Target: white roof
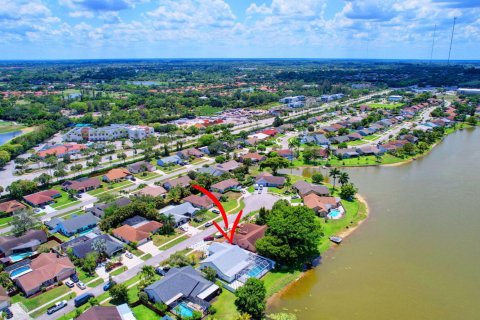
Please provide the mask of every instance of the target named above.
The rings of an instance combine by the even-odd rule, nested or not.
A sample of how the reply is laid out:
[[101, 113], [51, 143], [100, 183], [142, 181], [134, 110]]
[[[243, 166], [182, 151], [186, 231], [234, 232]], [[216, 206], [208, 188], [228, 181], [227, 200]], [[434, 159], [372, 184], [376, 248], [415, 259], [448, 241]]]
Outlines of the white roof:
[[203, 300], [208, 297], [208, 296], [216, 291], [219, 287], [215, 284], [214, 284], [196, 296], [199, 298]]

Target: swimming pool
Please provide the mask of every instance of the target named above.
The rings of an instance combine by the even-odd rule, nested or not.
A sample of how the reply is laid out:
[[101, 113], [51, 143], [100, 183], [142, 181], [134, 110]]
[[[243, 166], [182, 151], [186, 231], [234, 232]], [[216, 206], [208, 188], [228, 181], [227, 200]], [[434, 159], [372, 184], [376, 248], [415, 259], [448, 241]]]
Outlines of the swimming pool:
[[34, 254], [33, 253], [33, 252], [26, 252], [22, 253], [19, 253], [10, 255], [9, 257], [11, 262], [17, 262], [24, 259], [25, 258], [29, 257]]
[[262, 271], [264, 268], [258, 265], [254, 265], [256, 266], [254, 267], [247, 272], [247, 275], [254, 278], [260, 275]]
[[193, 316], [193, 310], [187, 306], [185, 302], [183, 302], [179, 304], [175, 308], [176, 313], [182, 317], [183, 318], [188, 318]]
[[340, 210], [336, 209], [332, 210], [327, 214], [327, 216], [329, 219], [335, 219], [333, 220], [340, 219], [342, 216], [342, 212]]
[[25, 265], [10, 272], [10, 278], [13, 279], [18, 277], [31, 271], [33, 271], [32, 270], [29, 265]]
[[83, 236], [93, 231], [94, 231], [95, 227], [93, 228], [91, 228], [78, 233], [79, 236]]

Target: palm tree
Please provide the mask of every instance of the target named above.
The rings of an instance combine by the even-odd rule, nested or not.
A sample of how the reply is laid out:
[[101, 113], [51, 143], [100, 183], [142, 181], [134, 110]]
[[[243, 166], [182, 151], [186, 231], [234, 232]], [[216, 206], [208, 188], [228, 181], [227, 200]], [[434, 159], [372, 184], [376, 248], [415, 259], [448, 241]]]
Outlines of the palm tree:
[[339, 182], [340, 182], [342, 186], [347, 183], [349, 182], [349, 177], [348, 173], [344, 172], [341, 172], [339, 176]]
[[336, 180], [338, 176], [339, 176], [341, 172], [336, 168], [334, 168], [329, 171], [329, 176], [333, 178], [333, 187], [335, 190]]
[[99, 255], [103, 255], [107, 251], [106, 240], [104, 239], [94, 239], [91, 245], [92, 250], [93, 250], [99, 253]]

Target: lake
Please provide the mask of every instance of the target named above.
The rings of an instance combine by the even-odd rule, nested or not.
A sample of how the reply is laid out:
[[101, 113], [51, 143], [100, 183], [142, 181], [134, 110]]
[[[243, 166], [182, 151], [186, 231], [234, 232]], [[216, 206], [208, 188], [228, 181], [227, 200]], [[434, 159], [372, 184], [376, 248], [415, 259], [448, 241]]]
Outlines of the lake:
[[460, 131], [447, 137], [427, 156], [411, 163], [395, 167], [369, 167], [348, 169], [351, 178], [370, 205], [370, 217], [341, 245], [324, 254], [322, 265], [311, 271], [271, 302], [268, 311], [275, 312], [288, 311], [296, 314], [300, 320], [335, 319], [369, 320], [374, 319], [443, 319], [480, 319], [480, 268], [480, 147], [480, 129]]
[[20, 130], [17, 131], [4, 133], [1, 133], [0, 136], [0, 145], [2, 145], [8, 141], [21, 134], [23, 132]]

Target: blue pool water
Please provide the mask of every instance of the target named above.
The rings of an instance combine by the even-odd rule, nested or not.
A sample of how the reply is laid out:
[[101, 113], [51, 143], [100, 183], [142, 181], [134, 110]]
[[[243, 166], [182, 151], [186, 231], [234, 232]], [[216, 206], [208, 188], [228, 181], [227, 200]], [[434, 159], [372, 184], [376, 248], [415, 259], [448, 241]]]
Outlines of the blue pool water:
[[95, 228], [90, 228], [92, 229], [88, 229], [79, 233], [79, 236], [82, 236], [87, 234], [93, 231]]
[[23, 253], [13, 254], [9, 256], [11, 262], [16, 262], [28, 257], [32, 255], [34, 253], [30, 252], [25, 252]]
[[23, 132], [19, 131], [15, 131], [13, 132], [9, 132], [0, 134], [0, 145], [2, 145], [8, 141], [21, 134]]
[[262, 267], [261, 267], [257, 265], [254, 268], [250, 269], [247, 273], [249, 277], [257, 277], [262, 271]]
[[327, 215], [328, 218], [333, 219], [339, 219], [341, 216], [341, 212], [339, 210], [335, 209], [333, 210], [331, 210]]
[[184, 302], [183, 302], [179, 304], [175, 309], [177, 313], [178, 314], [183, 318], [193, 317], [193, 310], [187, 306]]
[[11, 272], [10, 273], [10, 277], [13, 278], [17, 277], [22, 274], [31, 271], [31, 270], [30, 266], [26, 265], [14, 270]]

